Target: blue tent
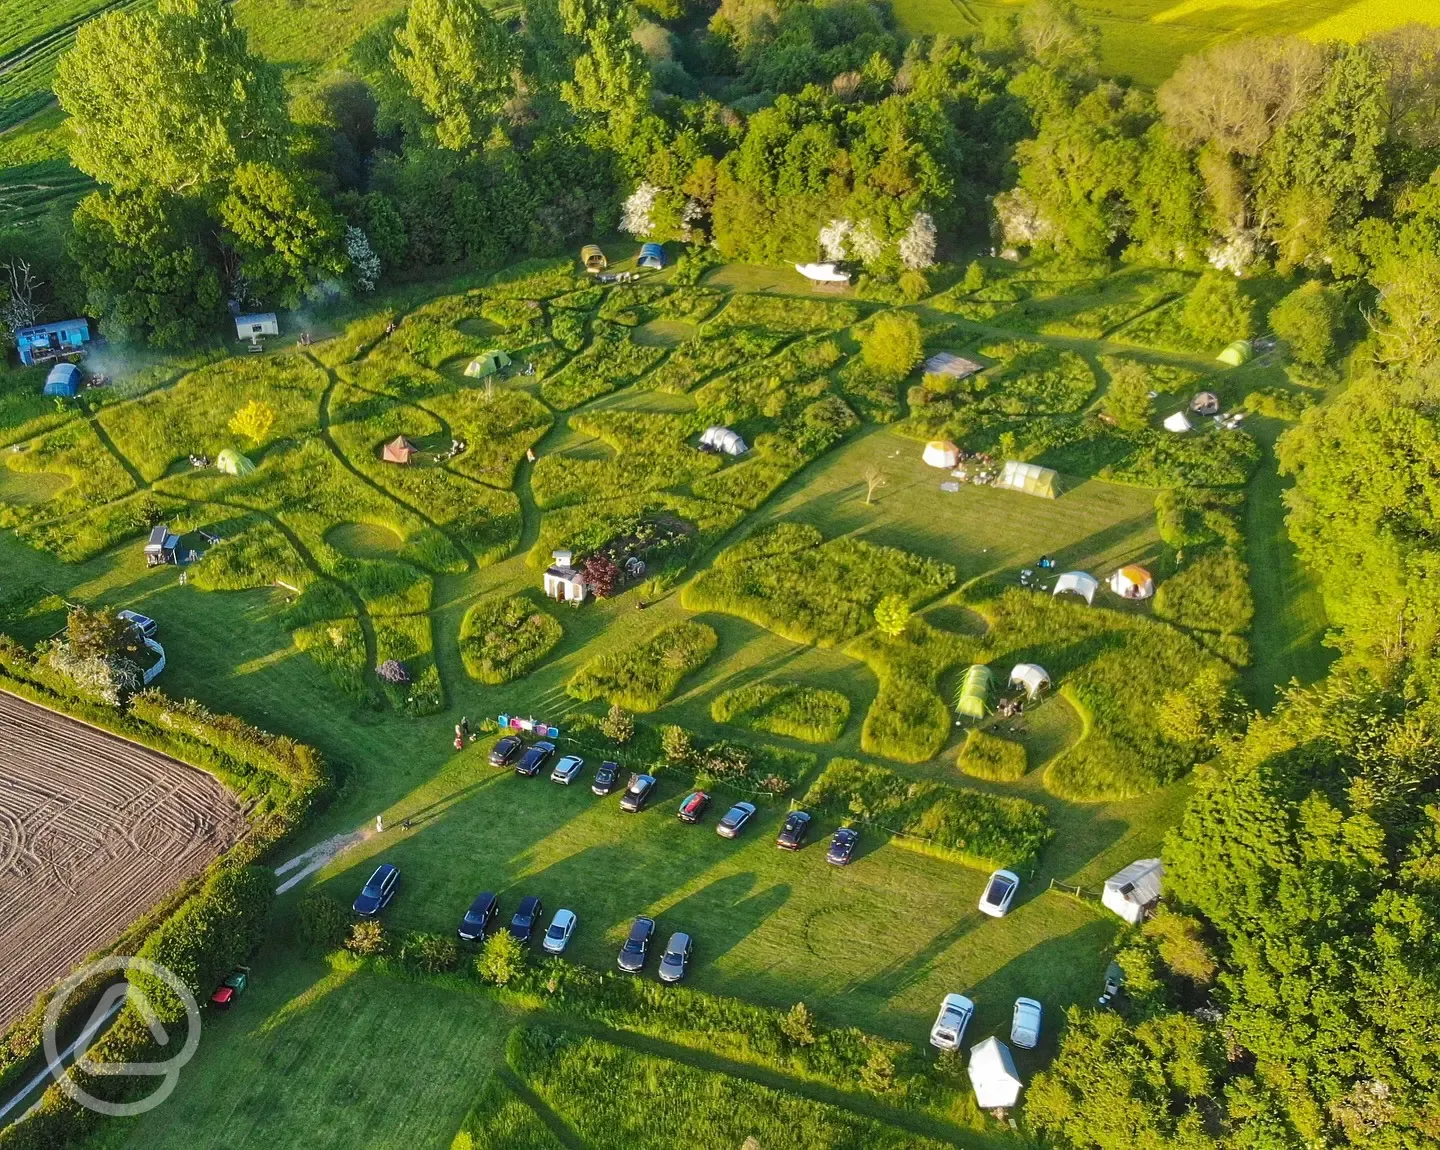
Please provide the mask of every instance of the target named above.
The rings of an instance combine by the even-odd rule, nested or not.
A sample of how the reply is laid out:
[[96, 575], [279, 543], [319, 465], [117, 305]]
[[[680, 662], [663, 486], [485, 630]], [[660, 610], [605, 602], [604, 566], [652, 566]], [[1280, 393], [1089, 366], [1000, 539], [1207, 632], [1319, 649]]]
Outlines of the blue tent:
[[660, 243], [648, 242], [642, 245], [637, 263], [638, 267], [646, 268], [663, 269], [665, 265], [665, 256], [663, 247]]
[[59, 396], [67, 398], [74, 398], [79, 394], [83, 377], [79, 367], [70, 363], [60, 363], [53, 367], [47, 377], [42, 393], [47, 396]]

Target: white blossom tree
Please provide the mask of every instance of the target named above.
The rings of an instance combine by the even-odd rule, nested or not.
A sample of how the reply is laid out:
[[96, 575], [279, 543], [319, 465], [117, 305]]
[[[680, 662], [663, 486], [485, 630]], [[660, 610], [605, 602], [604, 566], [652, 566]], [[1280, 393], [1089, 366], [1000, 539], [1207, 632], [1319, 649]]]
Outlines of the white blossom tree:
[[820, 229], [818, 239], [820, 247], [825, 259], [831, 261], [840, 261], [847, 258], [848, 250], [848, 240], [854, 226], [850, 220], [837, 218], [832, 220]]
[[899, 242], [898, 250], [903, 267], [912, 270], [922, 270], [933, 265], [935, 261], [937, 233], [933, 218], [929, 213], [919, 212], [914, 216], [908, 229]]
[[653, 227], [651, 213], [660, 190], [647, 181], [643, 181], [624, 203], [620, 225], [620, 229], [638, 238], [650, 235]]
[[347, 226], [345, 234], [345, 245], [356, 287], [363, 292], [372, 292], [377, 285], [382, 269], [381, 262], [363, 231], [355, 226]]
[[885, 243], [876, 233], [870, 221], [865, 219], [856, 224], [850, 233], [850, 245], [855, 258], [867, 263], [878, 260], [884, 253]]
[[34, 300], [35, 291], [44, 285], [33, 277], [29, 264], [21, 258], [0, 266], [7, 273], [6, 296], [0, 303], [0, 328], [4, 329], [4, 336], [13, 341], [14, 332], [40, 322], [44, 308]]

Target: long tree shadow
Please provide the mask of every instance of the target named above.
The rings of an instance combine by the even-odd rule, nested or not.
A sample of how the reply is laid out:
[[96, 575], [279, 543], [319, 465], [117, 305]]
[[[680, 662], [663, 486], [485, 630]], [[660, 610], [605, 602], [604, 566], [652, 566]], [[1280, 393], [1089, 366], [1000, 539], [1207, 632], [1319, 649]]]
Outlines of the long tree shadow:
[[695, 941], [695, 961], [701, 964], [714, 962], [735, 947], [784, 905], [792, 892], [789, 884], [775, 884], [751, 894], [758, 877], [748, 870], [717, 879], [663, 911], [663, 921], [674, 929], [691, 934]]

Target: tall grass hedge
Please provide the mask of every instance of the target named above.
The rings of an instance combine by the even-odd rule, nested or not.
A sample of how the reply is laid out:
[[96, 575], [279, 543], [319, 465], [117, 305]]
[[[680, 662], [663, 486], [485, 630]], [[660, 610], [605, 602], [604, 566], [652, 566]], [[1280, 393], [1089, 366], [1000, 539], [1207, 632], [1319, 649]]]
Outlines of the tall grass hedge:
[[561, 623], [527, 596], [485, 598], [471, 606], [463, 619], [460, 635], [460, 650], [467, 672], [480, 682], [496, 685], [511, 681], [529, 672], [559, 641], [563, 634]]
[[964, 774], [996, 782], [1015, 782], [1024, 777], [1028, 769], [1027, 751], [1024, 745], [979, 728], [972, 728], [968, 733], [957, 760], [957, 766]]
[[832, 742], [841, 736], [850, 713], [850, 701], [844, 694], [788, 681], [773, 681], [750, 684], [724, 692], [711, 702], [710, 715], [716, 722], [732, 724], [814, 743]]
[[592, 658], [569, 681], [566, 692], [583, 701], [603, 699], [632, 711], [644, 713], [655, 710], [671, 696], [684, 678], [704, 664], [717, 647], [718, 639], [715, 631], [702, 623], [684, 622], [662, 628], [640, 643]]
[[944, 747], [951, 732], [951, 713], [938, 688], [940, 677], [952, 667], [972, 660], [977, 647], [976, 640], [930, 626], [924, 619], [912, 618], [901, 635], [893, 637], [874, 631], [857, 638], [844, 648], [846, 653], [864, 662], [876, 676], [880, 688], [866, 715], [861, 732], [861, 748], [868, 753], [902, 762], [919, 763], [935, 757]]

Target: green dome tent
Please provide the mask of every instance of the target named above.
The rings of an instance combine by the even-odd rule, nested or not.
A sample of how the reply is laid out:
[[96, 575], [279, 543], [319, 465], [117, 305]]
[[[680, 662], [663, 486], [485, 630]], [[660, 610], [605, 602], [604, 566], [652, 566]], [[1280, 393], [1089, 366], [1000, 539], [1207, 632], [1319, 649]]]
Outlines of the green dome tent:
[[256, 465], [244, 454], [233, 448], [227, 448], [220, 451], [216, 460], [216, 468], [223, 473], [236, 476], [244, 476], [253, 473], [256, 469]]
[[490, 350], [482, 353], [467, 366], [464, 373], [469, 378], [484, 378], [498, 373], [502, 368], [510, 366], [512, 362], [511, 357], [502, 350]]
[[966, 672], [955, 697], [955, 707], [958, 714], [978, 720], [984, 718], [989, 710], [989, 702], [993, 681], [993, 674], [988, 666], [981, 664], [973, 664]]
[[1236, 340], [1226, 347], [1217, 357], [1219, 361], [1233, 367], [1237, 367], [1243, 365], [1253, 357], [1254, 351], [1252, 343], [1247, 340]]

